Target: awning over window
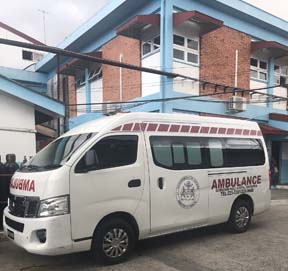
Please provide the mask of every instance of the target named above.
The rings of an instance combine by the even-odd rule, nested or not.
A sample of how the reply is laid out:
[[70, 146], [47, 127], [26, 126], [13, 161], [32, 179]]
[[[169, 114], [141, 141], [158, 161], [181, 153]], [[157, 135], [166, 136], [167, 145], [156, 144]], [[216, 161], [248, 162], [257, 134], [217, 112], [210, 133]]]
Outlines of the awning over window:
[[271, 113], [269, 115], [269, 119], [279, 121], [288, 122], [288, 115], [283, 114]]
[[140, 15], [136, 16], [116, 30], [116, 34], [126, 36], [128, 37], [139, 38], [141, 37], [141, 30], [146, 26], [150, 25], [159, 27], [160, 25], [160, 15], [158, 14], [151, 14], [149, 15]]
[[[80, 71], [84, 72], [85, 70], [85, 68], [89, 68], [90, 65], [91, 67], [91, 62], [86, 61], [79, 59], [77, 59], [75, 58], [60, 66], [59, 71], [59, 73], [67, 75], [76, 76], [79, 72]], [[92, 52], [90, 53], [86, 53], [87, 55], [92, 56], [99, 58], [102, 58], [102, 52]]]
[[280, 129], [264, 124], [259, 124], [261, 130], [263, 135], [288, 135], [288, 131]]
[[269, 57], [279, 58], [281, 57], [288, 56], [288, 46], [284, 45], [274, 41], [259, 41], [255, 42], [252, 42], [251, 47], [251, 52], [264, 51], [267, 53], [268, 53]]
[[221, 27], [224, 25], [224, 22], [215, 18], [212, 17], [204, 14], [195, 10], [191, 11], [189, 11], [174, 13], [174, 19], [173, 17], [174, 25], [175, 26], [180, 25], [189, 20], [195, 22], [200, 25], [200, 34], [202, 35]]

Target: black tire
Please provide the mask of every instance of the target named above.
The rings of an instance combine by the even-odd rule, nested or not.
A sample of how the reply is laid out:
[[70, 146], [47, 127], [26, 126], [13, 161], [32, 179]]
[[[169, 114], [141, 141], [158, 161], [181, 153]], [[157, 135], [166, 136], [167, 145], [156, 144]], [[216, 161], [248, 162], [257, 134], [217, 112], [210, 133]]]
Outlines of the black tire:
[[248, 201], [242, 200], [237, 200], [233, 205], [231, 211], [229, 219], [227, 224], [230, 231], [234, 233], [242, 233], [246, 231], [249, 227], [251, 221], [252, 213], [252, 209], [251, 205]]
[[103, 222], [96, 230], [93, 237], [91, 251], [94, 259], [106, 264], [117, 264], [125, 261], [133, 249], [135, 245], [136, 239], [135, 232], [132, 226], [124, 220], [119, 218], [113, 218]]

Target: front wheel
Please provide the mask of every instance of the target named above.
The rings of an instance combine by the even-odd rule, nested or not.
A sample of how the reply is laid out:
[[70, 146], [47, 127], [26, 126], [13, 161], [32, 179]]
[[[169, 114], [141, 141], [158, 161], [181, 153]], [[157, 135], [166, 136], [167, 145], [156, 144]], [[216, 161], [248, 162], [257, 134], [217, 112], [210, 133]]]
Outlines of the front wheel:
[[229, 230], [235, 233], [241, 233], [247, 231], [248, 228], [250, 224], [252, 215], [252, 211], [249, 202], [243, 200], [239, 200], [234, 203], [234, 204], [232, 208], [228, 223], [228, 226]]
[[94, 234], [92, 245], [92, 250], [93, 256], [107, 264], [116, 264], [124, 261], [128, 257], [130, 253], [133, 249], [135, 244], [135, 234], [133, 229], [130, 224], [125, 221], [121, 219], [111, 219], [101, 224]]

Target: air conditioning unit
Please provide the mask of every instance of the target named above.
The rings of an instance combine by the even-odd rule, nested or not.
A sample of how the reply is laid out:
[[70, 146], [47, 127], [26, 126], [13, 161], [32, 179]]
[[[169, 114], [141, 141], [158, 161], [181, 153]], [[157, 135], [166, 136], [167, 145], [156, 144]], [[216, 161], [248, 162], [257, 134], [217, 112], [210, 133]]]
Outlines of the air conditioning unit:
[[229, 100], [227, 107], [227, 110], [230, 112], [238, 112], [245, 111], [247, 108], [247, 103], [246, 105], [247, 100], [246, 98], [238, 96], [232, 96]]
[[109, 102], [108, 102], [102, 105], [102, 111], [103, 115], [113, 115], [119, 112], [121, 112], [121, 106], [118, 104], [109, 104]]

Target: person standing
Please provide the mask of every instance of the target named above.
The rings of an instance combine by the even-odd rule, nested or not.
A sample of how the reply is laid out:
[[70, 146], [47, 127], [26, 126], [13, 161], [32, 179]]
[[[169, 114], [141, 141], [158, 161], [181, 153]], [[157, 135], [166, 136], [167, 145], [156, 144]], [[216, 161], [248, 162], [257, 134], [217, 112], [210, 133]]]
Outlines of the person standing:
[[275, 188], [277, 184], [279, 176], [279, 171], [277, 163], [275, 158], [272, 158], [271, 163], [271, 168], [270, 166], [271, 174], [271, 188]]

